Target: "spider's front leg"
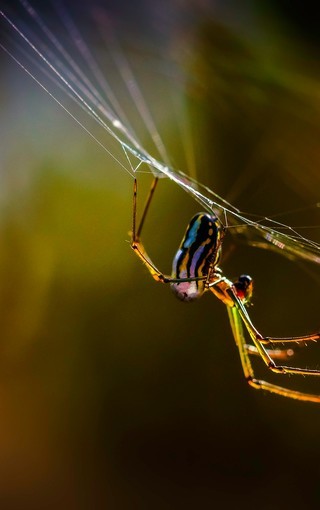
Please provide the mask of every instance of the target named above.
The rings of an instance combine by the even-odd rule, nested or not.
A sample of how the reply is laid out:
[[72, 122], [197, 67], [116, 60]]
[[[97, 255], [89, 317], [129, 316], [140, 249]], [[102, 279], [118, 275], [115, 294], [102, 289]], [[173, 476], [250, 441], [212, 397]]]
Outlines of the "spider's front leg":
[[[292, 349], [268, 349], [270, 348], [266, 349], [269, 355], [273, 360], [276, 359], [284, 360], [289, 358], [293, 356], [294, 354], [294, 350]], [[256, 347], [250, 344], [245, 344], [244, 346], [249, 355], [260, 357], [260, 353]]]
[[239, 351], [242, 366], [245, 377], [249, 385], [255, 389], [267, 391], [281, 396], [297, 400], [318, 403], [320, 403], [320, 395], [314, 395], [286, 388], [255, 378], [254, 372], [249, 357], [249, 355], [243, 332], [243, 320], [239, 313], [239, 309], [235, 306], [227, 308], [231, 326], [235, 341]]
[[[230, 297], [228, 292], [230, 288], [233, 288], [237, 296], [241, 301], [243, 303], [250, 303], [253, 290], [253, 283], [251, 277], [244, 275], [240, 276], [238, 280], [234, 282], [230, 282], [227, 278], [223, 277], [221, 270], [217, 268], [214, 273], [208, 288], [229, 308], [234, 307], [234, 299]], [[293, 349], [267, 349], [268, 354], [274, 359], [287, 359], [292, 356], [294, 353]], [[260, 356], [260, 353], [255, 345], [244, 344], [245, 349], [249, 355]]]
[[314, 335], [309, 335], [302, 337], [290, 337], [273, 339], [272, 337], [265, 337], [260, 334], [253, 324], [246, 309], [244, 304], [246, 301], [241, 299], [241, 297], [238, 293], [236, 284], [232, 284], [228, 290], [226, 291], [233, 303], [233, 307], [237, 309], [239, 316], [242, 320], [259, 354], [266, 365], [270, 370], [278, 374], [290, 374], [305, 375], [320, 376], [320, 370], [306, 369], [296, 367], [281, 365], [277, 365], [272, 358], [265, 346], [267, 344], [272, 344], [274, 340], [280, 342], [314, 340], [319, 336], [318, 334]]

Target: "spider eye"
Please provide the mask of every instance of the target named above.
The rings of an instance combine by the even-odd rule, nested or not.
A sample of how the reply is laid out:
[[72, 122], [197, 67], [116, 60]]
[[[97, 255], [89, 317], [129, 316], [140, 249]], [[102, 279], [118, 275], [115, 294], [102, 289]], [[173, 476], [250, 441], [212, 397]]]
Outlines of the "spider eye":
[[242, 285], [247, 288], [251, 285], [252, 285], [253, 282], [252, 278], [248, 275], [241, 275], [238, 280], [238, 282]]

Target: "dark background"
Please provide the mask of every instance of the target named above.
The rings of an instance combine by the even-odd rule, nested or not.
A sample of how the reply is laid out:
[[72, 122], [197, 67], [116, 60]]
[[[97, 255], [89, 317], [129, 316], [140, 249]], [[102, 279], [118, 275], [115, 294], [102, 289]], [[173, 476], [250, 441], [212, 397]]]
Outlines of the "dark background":
[[[81, 130], [8, 56], [3, 53], [1, 89], [1, 234], [0, 265], [1, 280], [0, 405], [0, 504], [2, 509], [145, 509], [236, 507], [257, 508], [316, 508], [320, 502], [319, 441], [320, 407], [253, 391], [246, 385], [224, 306], [210, 294], [189, 306], [174, 299], [166, 285], [155, 285], [128, 245], [131, 222], [132, 179]], [[172, 2], [143, 2], [107, 4], [109, 14], [176, 168], [196, 173], [199, 180], [246, 212], [269, 216], [294, 210], [298, 212], [277, 216], [278, 220], [299, 228], [302, 234], [319, 242], [319, 125], [318, 35], [309, 7], [301, 14], [298, 2]], [[255, 325], [268, 336], [307, 334], [319, 328], [319, 268], [288, 260], [275, 253], [249, 248], [227, 235], [222, 266], [228, 278], [251, 273], [255, 282], [254, 306], [249, 309]], [[173, 183], [162, 180], [144, 230], [144, 241], [155, 263], [166, 272], [189, 219], [200, 207]], [[120, 87], [88, 14], [88, 5], [81, 9], [68, 2], [79, 28], [102, 63], [104, 73], [133, 122], [137, 114], [127, 93]], [[320, 382], [297, 377], [273, 378], [256, 359], [257, 374], [275, 383], [320, 394]], [[315, 345], [297, 350], [293, 363], [320, 368], [320, 349]], [[34, 4], [63, 42], [64, 37], [47, 4]], [[25, 13], [14, 2], [3, 6], [17, 22], [21, 18], [30, 29]], [[118, 158], [122, 153], [102, 131], [93, 131]], [[145, 195], [151, 176], [140, 174], [139, 181], [141, 195]], [[5, 47], [16, 50], [7, 26], [3, 32]], [[144, 146], [153, 151], [147, 131], [139, 127]], [[182, 139], [193, 156], [186, 161]]]

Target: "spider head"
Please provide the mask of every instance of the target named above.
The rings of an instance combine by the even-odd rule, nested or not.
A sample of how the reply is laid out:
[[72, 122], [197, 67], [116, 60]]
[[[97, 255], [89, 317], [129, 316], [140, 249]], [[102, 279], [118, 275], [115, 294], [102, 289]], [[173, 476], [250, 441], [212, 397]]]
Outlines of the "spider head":
[[253, 282], [252, 278], [248, 275], [241, 275], [238, 279], [233, 285], [237, 295], [240, 300], [244, 303], [249, 303], [251, 299], [253, 291]]

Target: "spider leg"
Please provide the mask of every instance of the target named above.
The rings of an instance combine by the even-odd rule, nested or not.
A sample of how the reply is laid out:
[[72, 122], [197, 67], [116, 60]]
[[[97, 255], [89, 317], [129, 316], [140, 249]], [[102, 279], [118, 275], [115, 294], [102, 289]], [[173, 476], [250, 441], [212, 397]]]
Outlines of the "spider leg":
[[[272, 359], [287, 359], [292, 356], [294, 355], [294, 353], [293, 349], [266, 349], [270, 357], [271, 355]], [[258, 349], [254, 346], [250, 344], [245, 344], [244, 346], [246, 350], [249, 355], [260, 356]]]
[[158, 180], [156, 176], [152, 183], [145, 205], [144, 209], [138, 228], [136, 228], [137, 199], [137, 183], [136, 179], [134, 180], [133, 201], [132, 231], [131, 234], [131, 246], [134, 251], [137, 255], [147, 267], [153, 278], [160, 282], [165, 277], [160, 272], [154, 265], [144, 249], [144, 247], [140, 241], [140, 234], [152, 199]]
[[265, 343], [269, 343], [269, 339], [262, 336], [254, 326], [244, 305], [235, 293], [231, 284], [226, 291], [233, 302], [234, 307], [237, 309], [239, 315], [244, 323], [249, 334], [262, 359], [270, 370], [279, 374], [294, 374], [307, 375], [320, 376], [320, 370], [306, 369], [282, 365], [278, 365], [274, 362], [263, 344]]
[[235, 341], [238, 348], [244, 375], [249, 385], [258, 390], [264, 390], [281, 396], [298, 400], [320, 403], [320, 395], [315, 395], [301, 392], [289, 389], [255, 378], [248, 351], [243, 332], [242, 319], [239, 310], [236, 306], [230, 307], [228, 305], [227, 309], [232, 330]]
[[315, 333], [313, 334], [295, 337], [286, 337], [282, 338], [270, 337], [266, 337], [264, 338], [262, 343], [277, 343], [298, 342], [305, 342], [312, 341], [317, 342], [320, 338], [320, 333]]
[[155, 190], [159, 180], [159, 178], [155, 177], [152, 182], [145, 204], [137, 231], [135, 226], [136, 220], [136, 215], [137, 193], [137, 179], [134, 180], [134, 191], [133, 198], [134, 202], [133, 207], [134, 207], [133, 216], [133, 232], [132, 234], [135, 240], [139, 241], [141, 233], [151, 202], [154, 195]]
[[137, 204], [137, 179], [134, 180], [133, 203], [132, 231], [131, 234], [131, 247], [139, 258], [145, 264], [151, 275], [157, 282], [166, 283], [179, 283], [200, 280], [205, 280], [207, 277], [175, 279], [162, 273], [153, 263], [140, 240], [141, 232], [157, 185], [159, 178], [155, 177], [152, 183], [144, 208], [138, 228], [136, 224]]

